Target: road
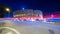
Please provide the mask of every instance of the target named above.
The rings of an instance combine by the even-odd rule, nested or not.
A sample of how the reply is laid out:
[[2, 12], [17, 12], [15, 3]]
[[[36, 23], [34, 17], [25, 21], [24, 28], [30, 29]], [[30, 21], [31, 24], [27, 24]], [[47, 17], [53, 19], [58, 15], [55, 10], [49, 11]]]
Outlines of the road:
[[21, 34], [60, 34], [60, 25], [56, 24], [49, 24], [37, 22], [25, 21], [21, 21], [19, 22], [7, 20], [6, 22], [5, 20], [6, 25], [5, 23], [5, 27], [10, 27], [15, 29]]

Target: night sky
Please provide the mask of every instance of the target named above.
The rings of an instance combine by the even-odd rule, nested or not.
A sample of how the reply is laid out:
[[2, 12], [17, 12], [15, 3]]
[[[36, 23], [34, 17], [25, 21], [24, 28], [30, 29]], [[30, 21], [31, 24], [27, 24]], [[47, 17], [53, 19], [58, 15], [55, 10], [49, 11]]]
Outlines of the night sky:
[[17, 10], [19, 10], [23, 8], [28, 9], [36, 9], [40, 10], [45, 14], [50, 14], [56, 12], [60, 12], [60, 1], [56, 0], [0, 0], [0, 4], [3, 4], [10, 7], [12, 9], [12, 13], [13, 12]]

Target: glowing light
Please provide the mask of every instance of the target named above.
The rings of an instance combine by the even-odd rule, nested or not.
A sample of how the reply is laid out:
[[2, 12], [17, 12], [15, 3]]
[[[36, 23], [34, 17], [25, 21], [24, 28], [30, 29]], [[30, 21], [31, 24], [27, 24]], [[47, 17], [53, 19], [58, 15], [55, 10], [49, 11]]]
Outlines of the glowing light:
[[6, 11], [10, 11], [10, 9], [8, 8], [6, 8]]
[[31, 19], [31, 21], [35, 21], [35, 19]]
[[6, 12], [10, 13], [10, 9], [9, 8], [5, 8]]
[[23, 11], [25, 8], [22, 8]]
[[52, 14], [51, 17], [52, 18], [55, 16]]

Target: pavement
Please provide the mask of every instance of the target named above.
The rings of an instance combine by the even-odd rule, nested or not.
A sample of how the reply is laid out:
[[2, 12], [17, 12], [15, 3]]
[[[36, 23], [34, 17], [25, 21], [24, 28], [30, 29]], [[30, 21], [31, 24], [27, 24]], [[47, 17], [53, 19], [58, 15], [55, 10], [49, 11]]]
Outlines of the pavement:
[[[8, 27], [12, 28], [16, 30], [21, 34], [60, 34], [60, 25], [56, 24], [49, 24], [41, 22], [37, 22], [25, 21], [18, 21], [20, 22], [15, 21], [11, 20], [13, 21], [9, 20], [6, 20], [4, 21], [5, 23], [3, 27]], [[6, 29], [5, 31], [7, 31]], [[4, 31], [4, 30], [3, 29], [3, 31]], [[2, 31], [2, 33], [3, 33], [3, 32]], [[9, 31], [9, 33], [10, 33], [10, 32]], [[4, 34], [5, 34], [5, 33], [4, 32]]]

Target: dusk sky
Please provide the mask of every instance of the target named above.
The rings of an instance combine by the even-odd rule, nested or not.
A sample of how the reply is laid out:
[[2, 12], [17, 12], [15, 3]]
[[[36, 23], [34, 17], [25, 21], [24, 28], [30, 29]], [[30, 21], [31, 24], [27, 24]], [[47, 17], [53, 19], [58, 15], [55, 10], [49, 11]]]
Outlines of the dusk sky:
[[0, 4], [3, 4], [10, 7], [12, 10], [13, 11], [19, 10], [23, 8], [28, 9], [37, 9], [41, 10], [44, 14], [47, 14], [56, 12], [60, 12], [60, 1], [56, 0], [44, 0], [46, 1], [42, 0], [0, 0]]

